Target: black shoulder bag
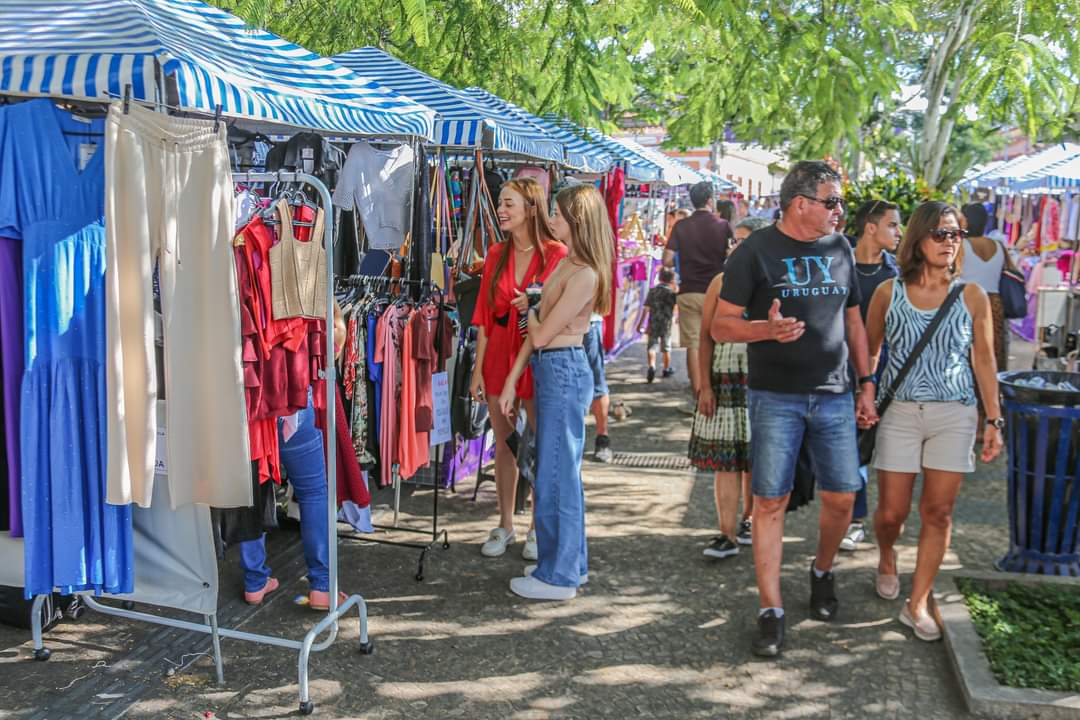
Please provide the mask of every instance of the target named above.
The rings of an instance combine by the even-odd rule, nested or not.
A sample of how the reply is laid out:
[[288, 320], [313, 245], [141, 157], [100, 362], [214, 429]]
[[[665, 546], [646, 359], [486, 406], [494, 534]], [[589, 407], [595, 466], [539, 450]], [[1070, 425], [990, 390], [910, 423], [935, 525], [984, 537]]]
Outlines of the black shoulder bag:
[[[918, 358], [928, 344], [950, 308], [963, 292], [964, 284], [958, 283], [952, 289], [924, 331], [891, 384], [877, 400], [877, 411], [879, 419], [883, 417], [897, 391], [913, 367]], [[866, 466], [870, 464], [874, 452], [878, 425], [876, 424], [870, 428], [858, 431], [858, 446], [860, 466]]]

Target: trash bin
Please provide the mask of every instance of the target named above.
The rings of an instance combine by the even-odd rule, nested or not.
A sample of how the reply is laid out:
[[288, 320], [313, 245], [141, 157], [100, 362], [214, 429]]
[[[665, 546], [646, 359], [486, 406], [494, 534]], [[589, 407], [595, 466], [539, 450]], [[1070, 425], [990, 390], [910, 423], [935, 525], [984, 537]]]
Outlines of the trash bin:
[[1006, 423], [1005, 442], [1008, 458], [1008, 507], [1010, 527], [1010, 546], [1008, 554], [996, 563], [998, 570], [1055, 575], [1080, 576], [1080, 557], [1077, 550], [1080, 509], [1080, 374], [1049, 371], [1015, 371], [999, 373], [999, 380]]

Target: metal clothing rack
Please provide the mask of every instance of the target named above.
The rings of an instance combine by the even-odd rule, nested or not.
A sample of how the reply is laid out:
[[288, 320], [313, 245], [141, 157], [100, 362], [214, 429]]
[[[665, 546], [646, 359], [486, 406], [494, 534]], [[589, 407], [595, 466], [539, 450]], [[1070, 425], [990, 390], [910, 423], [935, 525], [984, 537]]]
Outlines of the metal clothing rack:
[[[205, 615], [202, 623], [131, 610], [132, 603], [125, 602], [123, 607], [106, 606], [91, 596], [83, 596], [87, 607], [103, 614], [211, 635], [218, 683], [225, 681], [220, 644], [221, 637], [298, 650], [299, 712], [303, 715], [312, 714], [315, 705], [310, 701], [308, 668], [310, 653], [327, 649], [337, 639], [339, 618], [355, 606], [359, 616], [359, 649], [362, 654], [372, 654], [374, 646], [368, 635], [367, 605], [361, 595], [353, 594], [339, 605], [338, 549], [336, 527], [337, 522], [335, 406], [336, 392], [327, 392], [327, 451], [326, 462], [328, 493], [327, 511], [329, 522], [329, 583], [330, 605], [327, 614], [300, 640], [252, 633], [230, 628], [219, 628], [216, 614]], [[331, 208], [331, 197], [327, 188], [317, 177], [304, 173], [281, 171], [253, 173], [234, 173], [233, 181], [304, 183], [318, 191], [324, 208]], [[46, 661], [51, 653], [44, 647], [42, 635], [41, 608], [47, 596], [39, 595], [33, 600], [32, 629], [35, 660]], [[333, 359], [334, 283], [327, 284], [327, 308], [326, 357]], [[333, 221], [328, 217], [323, 232], [328, 277], [333, 278]], [[334, 361], [330, 361], [321, 375], [330, 388], [336, 382]], [[326, 632], [328, 637], [317, 641]]]
[[[416, 549], [420, 550], [415, 578], [417, 582], [423, 581], [425, 560], [432, 547], [439, 543], [441, 536], [443, 549], [449, 549], [448, 530], [439, 528], [439, 497], [441, 488], [440, 473], [442, 465], [439, 452], [444, 450], [444, 444], [434, 447], [435, 455], [433, 463], [432, 500], [432, 524], [430, 529], [400, 527], [399, 523], [402, 480], [396, 462], [392, 467], [392, 485], [394, 489], [393, 525], [372, 524], [376, 529], [430, 536], [427, 542], [416, 541], [392, 540], [362, 536], [349, 533], [337, 535], [340, 539]], [[433, 284], [428, 280], [418, 280], [369, 275], [352, 275], [338, 280], [339, 285], [353, 286], [379, 283], [396, 284], [421, 288], [421, 292]], [[441, 322], [436, 333], [442, 333]]]

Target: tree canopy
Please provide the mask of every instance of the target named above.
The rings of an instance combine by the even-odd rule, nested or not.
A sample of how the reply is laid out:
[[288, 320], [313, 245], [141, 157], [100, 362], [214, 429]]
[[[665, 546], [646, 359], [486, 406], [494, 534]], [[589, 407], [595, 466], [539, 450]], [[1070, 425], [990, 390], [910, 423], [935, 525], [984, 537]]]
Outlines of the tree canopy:
[[785, 149], [796, 157], [834, 157], [852, 172], [862, 167], [905, 167], [934, 187], [949, 187], [974, 163], [987, 158], [1005, 127], [1021, 127], [1030, 137], [1050, 140], [1075, 133], [1080, 123], [1080, 0], [707, 0], [218, 0], [218, 5], [321, 54], [331, 55], [365, 45], [377, 45], [454, 86], [479, 86], [535, 112], [556, 112], [581, 123], [609, 128], [628, 119], [665, 124], [675, 147], [708, 145], [726, 137]]

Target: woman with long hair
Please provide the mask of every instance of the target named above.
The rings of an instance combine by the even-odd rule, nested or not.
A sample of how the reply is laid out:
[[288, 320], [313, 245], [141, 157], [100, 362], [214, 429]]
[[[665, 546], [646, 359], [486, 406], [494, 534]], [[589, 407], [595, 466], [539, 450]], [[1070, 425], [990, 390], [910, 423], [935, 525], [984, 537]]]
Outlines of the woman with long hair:
[[593, 377], [582, 342], [593, 312], [605, 314], [610, 310], [614, 241], [603, 198], [591, 184], [567, 187], [557, 195], [551, 226], [557, 237], [569, 245], [569, 254], [544, 285], [539, 303], [528, 311], [529, 338], [519, 353], [497, 404], [502, 415], [512, 414], [516, 403], [515, 382], [530, 361], [536, 385], [536, 475], [534, 491], [534, 512], [539, 555], [537, 565], [526, 568], [525, 575], [510, 582], [512, 592], [529, 599], [570, 600], [588, 576], [584, 496], [581, 469], [585, 438], [585, 415], [593, 396]]
[[[723, 281], [723, 272], [715, 276], [706, 291], [702, 317], [701, 345], [698, 350], [700, 368], [710, 368], [709, 383], [702, 383], [691, 431], [688, 456], [692, 465], [699, 470], [714, 472], [714, 496], [720, 532], [703, 551], [707, 557], [721, 559], [739, 554], [739, 545], [752, 545], [751, 522], [753, 499], [751, 490], [750, 431], [747, 390], [748, 374], [747, 344], [715, 342], [711, 334], [711, 328]], [[747, 217], [735, 225], [728, 253], [732, 253], [751, 233], [770, 225], [772, 221], [756, 217]], [[740, 492], [743, 499], [743, 511], [740, 522], [738, 510]]]
[[885, 600], [899, 597], [900, 587], [895, 546], [910, 511], [916, 474], [924, 475], [919, 507], [921, 522], [916, 565], [910, 595], [898, 617], [922, 641], [940, 640], [941, 630], [928, 606], [931, 590], [949, 544], [953, 508], [965, 475], [975, 470], [973, 449], [979, 420], [976, 408], [976, 392], [981, 396], [987, 415], [981, 459], [990, 463], [1001, 451], [1003, 421], [999, 404], [990, 302], [985, 291], [976, 284], [958, 284], [962, 257], [962, 234], [957, 209], [940, 202], [925, 202], [912, 215], [897, 257], [901, 275], [877, 286], [866, 318], [870, 351], [876, 362], [884, 341], [889, 345], [888, 359], [881, 382], [888, 389], [939, 309], [957, 292], [935, 332], [896, 391], [879, 424], [873, 465], [878, 472], [879, 498], [874, 520], [879, 552], [876, 592]]
[[[507, 181], [500, 189], [497, 217], [504, 241], [489, 248], [485, 261], [473, 322], [479, 329], [476, 359], [469, 390], [475, 399], [495, 409], [515, 359], [524, 342], [524, 333], [518, 323], [528, 306], [525, 290], [531, 285], [545, 282], [568, 252], [565, 245], [557, 241], [549, 224], [547, 196], [536, 180], [522, 178]], [[486, 557], [500, 557], [515, 538], [513, 520], [518, 474], [516, 459], [505, 440], [514, 432], [517, 405], [513, 416], [491, 411], [490, 418], [495, 440], [495, 478], [500, 520], [480, 549]], [[514, 379], [516, 395], [524, 404], [532, 424], [533, 376], [527, 371]], [[530, 530], [523, 548], [523, 559], [536, 560], [536, 535]]]

